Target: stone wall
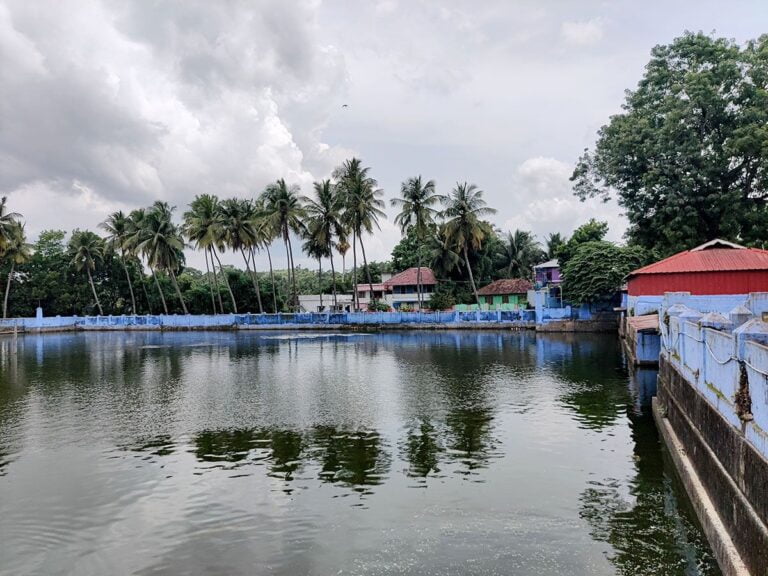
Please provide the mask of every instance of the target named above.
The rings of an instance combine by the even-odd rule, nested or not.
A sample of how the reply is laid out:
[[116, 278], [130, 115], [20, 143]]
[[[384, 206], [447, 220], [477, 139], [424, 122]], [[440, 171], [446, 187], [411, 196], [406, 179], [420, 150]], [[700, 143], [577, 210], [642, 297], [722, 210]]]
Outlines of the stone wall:
[[760, 293], [747, 296], [726, 314], [693, 308], [697, 304], [704, 309], [702, 302], [667, 298], [660, 305], [660, 327], [662, 345], [657, 400], [654, 412], [661, 431], [725, 574], [768, 574], [768, 324], [762, 320], [768, 311], [768, 294]]

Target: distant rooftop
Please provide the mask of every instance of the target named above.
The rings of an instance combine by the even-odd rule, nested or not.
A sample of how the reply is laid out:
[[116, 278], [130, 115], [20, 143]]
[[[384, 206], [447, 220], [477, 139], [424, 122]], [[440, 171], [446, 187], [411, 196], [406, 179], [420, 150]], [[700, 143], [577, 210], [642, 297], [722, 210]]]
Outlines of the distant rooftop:
[[519, 279], [505, 279], [497, 280], [486, 286], [478, 290], [478, 295], [495, 295], [518, 294], [523, 294], [534, 288], [531, 282], [527, 280], [517, 278]]
[[556, 268], [560, 266], [557, 259], [552, 259], [542, 263], [534, 266], [534, 270], [535, 269]]
[[[386, 287], [405, 285], [417, 285], [417, 277], [418, 267], [412, 267], [395, 275], [384, 283]], [[421, 267], [421, 285], [436, 285], [437, 282], [433, 272], [429, 267]]]

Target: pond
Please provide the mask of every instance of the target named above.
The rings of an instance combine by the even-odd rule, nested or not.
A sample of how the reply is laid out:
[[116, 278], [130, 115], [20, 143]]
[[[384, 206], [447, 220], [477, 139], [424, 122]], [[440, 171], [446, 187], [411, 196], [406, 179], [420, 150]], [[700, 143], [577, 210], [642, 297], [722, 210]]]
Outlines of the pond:
[[0, 575], [204, 574], [242, 575], [426, 574], [720, 574], [657, 434], [648, 407], [654, 373], [628, 374], [616, 335], [537, 335], [532, 333], [463, 331], [356, 334], [216, 333], [84, 333], [19, 337], [0, 340]]

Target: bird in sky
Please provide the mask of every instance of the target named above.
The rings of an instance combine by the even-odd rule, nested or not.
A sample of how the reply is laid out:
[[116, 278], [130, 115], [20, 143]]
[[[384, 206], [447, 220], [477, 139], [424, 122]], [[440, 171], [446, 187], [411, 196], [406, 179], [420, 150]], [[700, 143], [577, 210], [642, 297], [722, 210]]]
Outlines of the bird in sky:
[[343, 108], [348, 108], [348, 105], [347, 104], [343, 104], [342, 107]]

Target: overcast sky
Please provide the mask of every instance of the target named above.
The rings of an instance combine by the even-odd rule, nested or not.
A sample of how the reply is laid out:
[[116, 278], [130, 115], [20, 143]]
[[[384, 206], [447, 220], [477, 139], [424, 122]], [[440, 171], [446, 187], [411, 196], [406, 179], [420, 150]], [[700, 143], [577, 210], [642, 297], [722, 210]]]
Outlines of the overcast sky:
[[[620, 109], [625, 89], [635, 87], [654, 44], [667, 43], [686, 30], [711, 32], [743, 42], [768, 31], [768, 1], [746, 1], [424, 0], [343, 1], [339, 0], [150, 1], [102, 0], [0, 0], [0, 192], [9, 196], [10, 208], [25, 215], [31, 237], [48, 228], [94, 228], [114, 209], [129, 210], [161, 198], [183, 210], [196, 193], [253, 196], [279, 176], [309, 192], [313, 180], [328, 177], [333, 167], [352, 155], [360, 156], [384, 189], [388, 202], [404, 179], [417, 173], [436, 180], [440, 192], [447, 193], [457, 180], [475, 182], [498, 211], [494, 222], [503, 229], [526, 228], [543, 238], [548, 232], [568, 233], [591, 216], [609, 221], [611, 239], [620, 240], [626, 226], [616, 205], [575, 200], [567, 180], [582, 149], [593, 144], [597, 129]], [[369, 259], [386, 260], [399, 236], [391, 218], [367, 244]]]

